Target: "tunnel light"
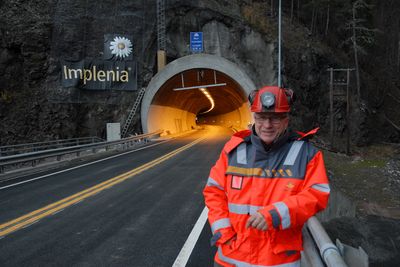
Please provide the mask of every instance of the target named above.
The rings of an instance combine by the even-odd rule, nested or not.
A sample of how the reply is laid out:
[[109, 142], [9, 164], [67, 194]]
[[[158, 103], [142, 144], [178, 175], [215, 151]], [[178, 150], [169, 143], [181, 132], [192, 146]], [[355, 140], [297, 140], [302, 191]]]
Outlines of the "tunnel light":
[[210, 94], [207, 89], [203, 88], [199, 88], [202, 93], [207, 97], [210, 102], [211, 106], [210, 109], [204, 112], [203, 112], [199, 114], [204, 114], [209, 112], [214, 109], [215, 105], [215, 104], [214, 100]]
[[186, 90], [206, 88], [211, 87], [216, 87], [225, 86], [228, 84], [224, 83], [220, 83], [216, 84], [211, 84], [196, 86], [187, 87], [175, 88], [172, 90], [177, 91]]

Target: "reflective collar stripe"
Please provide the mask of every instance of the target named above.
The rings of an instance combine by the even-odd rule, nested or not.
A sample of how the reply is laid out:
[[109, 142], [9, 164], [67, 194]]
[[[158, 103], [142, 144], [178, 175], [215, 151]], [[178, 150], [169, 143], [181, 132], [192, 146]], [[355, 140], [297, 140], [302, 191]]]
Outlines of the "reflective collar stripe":
[[310, 187], [316, 190], [323, 192], [328, 193], [330, 192], [330, 188], [329, 184], [315, 184]]
[[284, 165], [294, 165], [294, 164], [302, 146], [304, 143], [304, 141], [294, 141], [288, 153], [284, 162]]
[[207, 186], [212, 186], [216, 187], [221, 190], [224, 190], [224, 188], [220, 185], [215, 180], [210, 177], [209, 177], [207, 181]]
[[274, 265], [255, 265], [242, 261], [241, 261], [227, 257], [228, 256], [223, 255], [221, 247], [219, 247], [218, 250], [218, 257], [223, 261], [234, 265], [237, 267], [300, 267], [300, 260], [298, 260], [294, 262], [282, 264]]
[[246, 143], [241, 143], [237, 148], [237, 163], [242, 164], [247, 164], [247, 156], [246, 147]]
[[214, 222], [211, 226], [212, 233], [213, 233], [218, 230], [223, 228], [231, 226], [231, 223], [229, 218], [222, 218], [224, 219], [220, 219]]
[[281, 218], [281, 221], [282, 229], [286, 229], [290, 227], [291, 223], [290, 215], [289, 210], [287, 206], [284, 202], [277, 202], [273, 204], [276, 208]]
[[263, 206], [257, 206], [242, 204], [236, 204], [228, 203], [229, 212], [239, 214], [249, 214], [251, 215], [258, 211], [258, 210], [263, 208]]

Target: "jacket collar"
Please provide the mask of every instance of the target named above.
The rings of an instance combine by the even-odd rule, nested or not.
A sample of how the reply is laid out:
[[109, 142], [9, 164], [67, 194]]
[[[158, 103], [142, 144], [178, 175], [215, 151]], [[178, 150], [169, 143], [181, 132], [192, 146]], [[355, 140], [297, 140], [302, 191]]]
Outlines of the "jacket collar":
[[250, 142], [255, 145], [256, 149], [256, 150], [268, 152], [274, 150], [278, 149], [288, 142], [289, 141], [298, 139], [298, 135], [291, 130], [290, 129], [286, 129], [286, 131], [276, 140], [271, 144], [269, 145], [265, 144], [259, 137], [255, 131], [254, 124], [252, 128], [252, 133], [250, 136]]

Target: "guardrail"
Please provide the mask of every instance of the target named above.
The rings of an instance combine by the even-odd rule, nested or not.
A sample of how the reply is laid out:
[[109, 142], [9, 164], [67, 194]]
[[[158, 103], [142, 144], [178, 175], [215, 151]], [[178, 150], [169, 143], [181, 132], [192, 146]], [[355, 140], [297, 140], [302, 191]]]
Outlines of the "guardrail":
[[146, 142], [152, 137], [159, 136], [164, 130], [160, 130], [155, 132], [141, 135], [134, 136], [114, 141], [93, 143], [69, 147], [65, 147], [45, 150], [27, 153], [8, 156], [4, 157], [0, 157], [0, 174], [22, 167], [23, 164], [29, 164], [30, 168], [38, 165], [47, 159], [54, 158], [59, 162], [65, 155], [71, 155], [75, 154], [77, 157], [81, 156], [81, 153], [86, 152], [93, 154], [102, 149], [106, 151], [113, 149], [119, 149], [124, 150], [136, 145], [140, 143]]
[[313, 216], [308, 220], [303, 229], [303, 245], [304, 249], [302, 253], [302, 260], [301, 267], [349, 267], [368, 267], [368, 256], [362, 248], [356, 249], [350, 246], [343, 244], [338, 240], [336, 240], [336, 245], [334, 244], [317, 218]]
[[0, 146], [0, 157], [31, 152], [45, 150], [62, 147], [82, 145], [84, 144], [100, 142], [105, 140], [98, 137], [83, 137], [79, 138], [63, 139], [47, 141], [30, 143], [11, 145], [4, 146]]
[[326, 232], [316, 217], [311, 217], [307, 222], [305, 229], [303, 229], [304, 245], [305, 249], [304, 250], [306, 257], [310, 264], [306, 266], [315, 267], [323, 267], [322, 260], [325, 262], [328, 267], [347, 267], [347, 266], [339, 252], [338, 248], [334, 245]]

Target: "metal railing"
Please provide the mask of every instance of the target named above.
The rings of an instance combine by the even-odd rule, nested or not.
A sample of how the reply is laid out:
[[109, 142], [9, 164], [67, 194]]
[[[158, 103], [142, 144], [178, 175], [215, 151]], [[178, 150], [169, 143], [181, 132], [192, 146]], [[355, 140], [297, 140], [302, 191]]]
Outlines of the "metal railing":
[[100, 150], [107, 151], [114, 149], [124, 150], [142, 143], [147, 142], [150, 138], [158, 136], [164, 131], [160, 130], [155, 132], [130, 137], [119, 140], [107, 142], [100, 142], [61, 148], [51, 149], [20, 154], [3, 157], [0, 157], [0, 173], [3, 173], [23, 167], [26, 167], [28, 163], [30, 168], [38, 165], [49, 159], [54, 158], [57, 162], [67, 155], [76, 155], [76, 157], [80, 157], [82, 153], [93, 154], [100, 151]]
[[311, 217], [307, 222], [306, 226], [303, 230], [304, 248], [305, 260], [309, 261], [306, 266], [315, 267], [323, 267], [322, 260], [329, 267], [347, 267], [347, 266], [339, 252], [338, 248], [335, 246], [322, 226], [316, 217]]
[[304, 249], [302, 253], [302, 267], [348, 267], [346, 266], [355, 267], [368, 267], [368, 256], [361, 247], [358, 249], [342, 244], [339, 240], [336, 240], [337, 246], [333, 243], [323, 227], [317, 218], [313, 216], [308, 220], [303, 229], [303, 245]]
[[11, 145], [4, 146], [0, 146], [0, 157], [8, 156], [13, 155], [32, 152], [51, 149], [62, 147], [74, 146], [92, 143], [100, 142], [105, 140], [98, 137], [83, 137], [79, 138], [63, 139], [47, 141], [30, 143]]

